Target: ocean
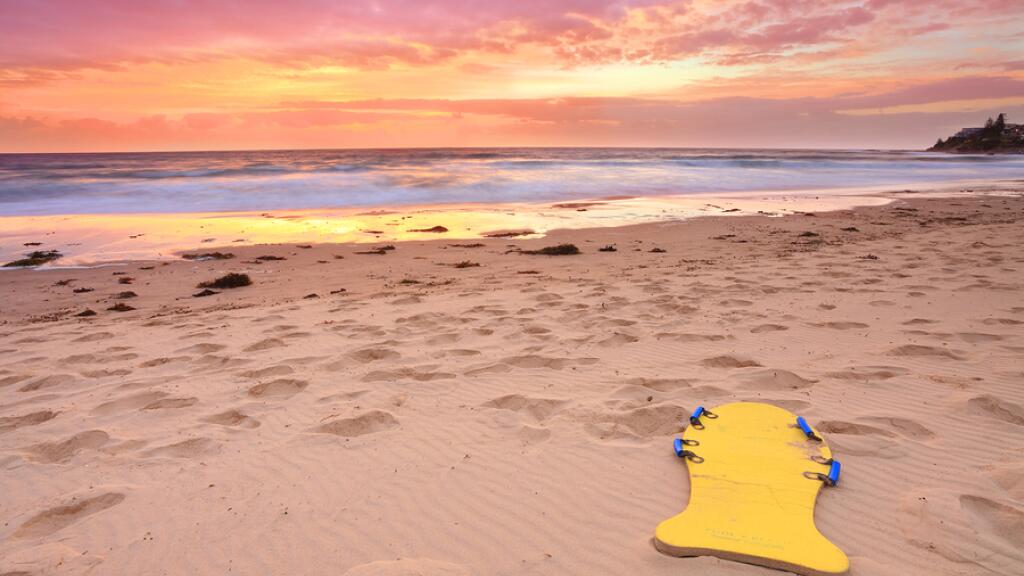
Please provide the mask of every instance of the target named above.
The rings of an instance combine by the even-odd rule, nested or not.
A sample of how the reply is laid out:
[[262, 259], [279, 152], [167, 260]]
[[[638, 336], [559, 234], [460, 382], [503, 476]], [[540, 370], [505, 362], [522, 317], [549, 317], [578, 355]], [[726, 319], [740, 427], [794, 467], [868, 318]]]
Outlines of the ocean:
[[767, 191], [789, 191], [858, 188], [881, 186], [904, 187], [969, 180], [1024, 179], [1024, 156], [952, 155], [899, 151], [730, 150], [720, 149], [483, 148], [479, 149], [405, 149], [73, 154], [0, 154], [0, 216], [87, 214], [175, 213], [367, 207], [383, 206], [562, 201], [619, 196], [646, 196]]

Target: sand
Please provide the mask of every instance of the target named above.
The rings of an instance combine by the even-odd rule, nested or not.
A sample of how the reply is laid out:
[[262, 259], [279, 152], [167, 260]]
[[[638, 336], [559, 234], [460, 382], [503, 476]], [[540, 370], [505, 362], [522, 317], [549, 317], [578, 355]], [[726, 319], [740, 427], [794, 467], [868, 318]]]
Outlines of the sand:
[[[366, 244], [230, 246], [234, 260], [135, 262], [96, 269], [4, 271], [0, 286], [0, 574], [325, 574], [374, 575], [556, 574], [666, 574], [766, 575], [778, 572], [712, 558], [675, 559], [656, 552], [650, 541], [656, 524], [684, 509], [688, 491], [686, 465], [672, 454], [671, 442], [691, 408], [741, 400], [768, 401], [805, 416], [822, 431], [845, 468], [841, 485], [820, 495], [815, 517], [820, 530], [847, 553], [855, 575], [1024, 575], [1024, 196], [903, 199], [886, 206], [789, 216], [714, 218], [551, 233], [546, 238], [410, 241], [373, 255]], [[247, 272], [254, 284], [195, 299], [197, 284], [229, 272]], [[580, 256], [539, 256], [517, 252], [568, 242], [580, 247]], [[134, 310], [107, 311], [119, 301]]]

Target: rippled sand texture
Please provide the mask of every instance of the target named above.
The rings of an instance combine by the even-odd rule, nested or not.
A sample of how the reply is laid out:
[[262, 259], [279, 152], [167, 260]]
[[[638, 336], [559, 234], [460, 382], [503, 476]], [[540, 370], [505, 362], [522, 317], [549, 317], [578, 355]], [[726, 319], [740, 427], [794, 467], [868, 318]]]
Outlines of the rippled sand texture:
[[[88, 270], [7, 272], [0, 285], [0, 574], [664, 574], [769, 575], [775, 571], [710, 558], [680, 559], [659, 554], [650, 543], [655, 525], [684, 508], [688, 488], [685, 466], [671, 452], [671, 440], [692, 408], [744, 399], [775, 403], [815, 422], [845, 466], [842, 484], [821, 494], [815, 518], [822, 532], [850, 555], [853, 574], [866, 576], [1020, 574], [1024, 561], [1024, 363], [1024, 199], [1017, 197], [904, 200], [888, 206], [781, 218], [739, 217], [553, 233], [542, 240], [422, 241], [400, 243], [384, 254], [363, 254], [367, 245], [263, 246], [236, 248], [233, 260], [137, 264]], [[194, 299], [195, 285], [229, 271], [249, 273], [254, 285]], [[550, 257], [517, 252], [572, 241], [584, 254]], [[116, 300], [127, 275], [136, 298]], [[119, 300], [135, 310], [108, 311]]]

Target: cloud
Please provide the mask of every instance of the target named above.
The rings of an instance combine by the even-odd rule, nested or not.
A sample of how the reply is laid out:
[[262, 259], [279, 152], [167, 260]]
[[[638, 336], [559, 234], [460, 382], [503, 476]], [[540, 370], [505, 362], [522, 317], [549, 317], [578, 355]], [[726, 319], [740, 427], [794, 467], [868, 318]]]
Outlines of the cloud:
[[274, 111], [188, 114], [178, 118], [151, 116], [123, 124], [90, 118], [59, 120], [30, 117], [0, 117], [0, 149], [8, 151], [147, 149], [222, 149], [329, 147], [482, 146], [504, 145], [758, 147], [921, 148], [965, 125], [978, 124], [985, 117], [1002, 111], [1024, 118], [1024, 106], [1018, 105], [999, 110], [952, 112], [849, 115], [840, 112], [853, 108], [875, 108], [935, 102], [937, 93], [960, 99], [993, 94], [1021, 94], [1022, 81], [1004, 77], [977, 77], [961, 81], [939, 81], [873, 95], [850, 95], [827, 98], [717, 98], [690, 102], [653, 98], [449, 99], [383, 99], [348, 101], [285, 101]]
[[528, 46], [543, 48], [564, 64], [579, 65], [625, 62], [665, 61], [704, 55], [725, 66], [759, 60], [743, 54], [761, 55], [821, 44], [858, 43], [859, 30], [876, 25], [891, 39], [944, 30], [951, 10], [964, 21], [1020, 12], [1020, 6], [1004, 0], [920, 1], [859, 0], [836, 4], [803, 0], [735, 0], [697, 3], [690, 0], [519, 0], [515, 2], [458, 0], [293, 0], [287, 3], [271, 0], [5, 0], [0, 29], [5, 48], [0, 53], [0, 67], [10, 84], [14, 73], [42, 81], [46, 72], [112, 68], [128, 62], [183, 62], [226, 57], [252, 58], [289, 65], [306, 61], [331, 61], [351, 67], [378, 68], [394, 64], [431, 65], [467, 54], [509, 54]]

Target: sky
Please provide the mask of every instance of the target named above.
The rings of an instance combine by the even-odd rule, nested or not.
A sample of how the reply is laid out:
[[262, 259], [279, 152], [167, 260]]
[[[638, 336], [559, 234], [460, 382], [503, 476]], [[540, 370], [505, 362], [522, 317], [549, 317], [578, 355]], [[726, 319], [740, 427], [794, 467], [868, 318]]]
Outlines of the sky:
[[980, 125], [987, 116], [1006, 111], [1010, 121], [1024, 122], [1024, 0], [509, 0], [500, 2], [483, 0], [0, 0], [0, 152], [130, 151], [483, 146], [637, 146], [921, 149], [964, 126]]

